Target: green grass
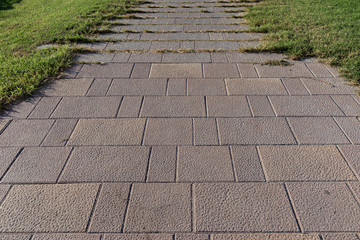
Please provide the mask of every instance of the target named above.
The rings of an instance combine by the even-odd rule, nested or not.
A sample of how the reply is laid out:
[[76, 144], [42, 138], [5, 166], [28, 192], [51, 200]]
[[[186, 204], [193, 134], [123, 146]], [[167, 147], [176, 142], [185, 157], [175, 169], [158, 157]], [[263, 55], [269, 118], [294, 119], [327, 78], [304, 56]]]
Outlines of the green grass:
[[356, 83], [360, 83], [360, 0], [355, 0], [265, 0], [265, 1], [251, 8], [247, 16], [254, 31], [267, 33], [264, 39], [264, 50], [285, 52], [293, 58], [298, 58], [310, 56], [315, 56], [320, 58], [332, 65], [339, 66], [343, 76]]
[[[51, 78], [56, 77], [63, 68], [69, 66], [72, 62], [74, 51], [66, 44], [77, 40], [83, 41], [88, 34], [96, 33], [98, 26], [106, 27], [110, 25], [106, 19], [113, 19], [126, 13], [129, 8], [134, 4], [138, 4], [140, 0], [27, 0], [22, 0], [21, 2], [14, 0], [6, 0], [10, 4], [5, 7], [0, 8], [0, 110], [3, 109], [10, 103], [20, 99], [32, 93], [42, 84]], [[48, 49], [38, 49], [35, 47], [48, 43], [62, 43], [65, 45]]]

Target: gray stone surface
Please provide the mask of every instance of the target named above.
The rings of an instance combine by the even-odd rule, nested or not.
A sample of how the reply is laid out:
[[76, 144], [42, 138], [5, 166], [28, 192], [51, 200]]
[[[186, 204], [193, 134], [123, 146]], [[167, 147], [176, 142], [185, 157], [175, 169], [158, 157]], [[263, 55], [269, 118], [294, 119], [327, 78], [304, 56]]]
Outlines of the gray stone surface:
[[98, 189], [98, 184], [71, 184], [67, 185], [14, 185], [9, 194], [1, 206], [0, 217], [0, 232], [79, 232], [85, 230]]
[[278, 78], [243, 78], [245, 79], [237, 78], [232, 79], [225, 79], [225, 81], [229, 95], [288, 95], [280, 79]]
[[[12, 185], [5, 184], [1, 184], [0, 187], [0, 203], [2, 202], [9, 191], [11, 186]], [[0, 238], [1, 240], [1, 236]]]
[[77, 78], [75, 79], [64, 79], [56, 80], [52, 82], [46, 86], [41, 90], [40, 91], [41, 94], [47, 96], [85, 96], [93, 81], [93, 79], [91, 78]]
[[115, 53], [84, 53], [86, 54], [81, 54], [77, 56], [76, 56], [74, 60], [78, 62], [90, 62], [94, 63], [99, 62], [111, 62], [115, 55]]
[[65, 146], [65, 145], [69, 139], [70, 136], [78, 120], [76, 119], [57, 119], [47, 135], [43, 141], [41, 145], [44, 146]]
[[148, 78], [150, 73], [151, 65], [152, 64], [144, 63], [135, 63], [133, 69], [131, 73], [131, 78]]
[[132, 53], [128, 61], [129, 62], [150, 62], [152, 63], [157, 62], [161, 62], [162, 60], [162, 54], [156, 53], [147, 52], [145, 53]]
[[348, 116], [360, 116], [360, 105], [352, 96], [348, 95], [333, 95], [332, 98], [342, 111]]
[[226, 95], [226, 92], [224, 80], [221, 78], [217, 79], [215, 78], [213, 79], [188, 79], [188, 91], [189, 91], [188, 95], [202, 95], [206, 96], [215, 95]]
[[207, 78], [221, 78], [234, 77], [238, 77], [240, 76], [236, 64], [234, 64], [226, 63], [228, 64], [218, 63], [205, 64], [207, 63], [203, 64], [204, 72], [204, 77]]
[[126, 78], [130, 77], [130, 74], [133, 68], [133, 64], [121, 63], [108, 63], [106, 64], [85, 64], [81, 70], [80, 71], [77, 77], [86, 77], [105, 78]]
[[306, 65], [314, 75], [316, 77], [320, 78], [333, 77], [329, 70], [327, 69], [325, 65], [318, 63], [306, 63]]
[[5, 148], [0, 148], [0, 160], [1, 158], [0, 165], [0, 178], [2, 178], [2, 177], [18, 154], [20, 152], [21, 148], [15, 147], [9, 147]]
[[315, 234], [298, 234], [294, 233], [292, 234], [286, 233], [282, 233], [278, 234], [274, 233], [275, 234], [217, 234], [213, 235], [213, 240], [265, 240], [263, 239], [270, 240], [290, 240], [288, 239], [295, 240], [320, 240], [319, 236]]
[[175, 234], [175, 240], [208, 240], [210, 239], [208, 234], [204, 234], [188, 233], [179, 233]]
[[27, 234], [0, 234], [0, 240], [29, 240], [31, 239], [31, 235]]
[[206, 62], [211, 62], [211, 58], [210, 53], [206, 52], [202, 52], [198, 53], [172, 53], [164, 54], [163, 57], [162, 62], [175, 63], [187, 63]]
[[170, 234], [105, 234], [104, 236], [104, 240], [173, 240], [173, 236]]
[[112, 79], [104, 78], [98, 78], [96, 79], [95, 79], [88, 92], [87, 91], [87, 96], [105, 96], [111, 83]]
[[61, 99], [60, 97], [43, 97], [40, 101], [36, 106], [29, 116], [29, 118], [49, 118]]
[[166, 146], [168, 147], [160, 146], [152, 147], [151, 154], [149, 162], [149, 167], [147, 177], [147, 182], [175, 182], [175, 176], [177, 156], [177, 151], [176, 147], [172, 146]]
[[360, 120], [354, 117], [339, 117], [334, 119], [336, 120], [336, 121], [341, 128], [344, 132], [349, 140], [354, 144], [360, 144]]
[[167, 95], [172, 96], [183, 96], [187, 95], [187, 79], [181, 78], [172, 78], [168, 80]]
[[100, 235], [98, 234], [91, 234], [74, 233], [70, 234], [36, 234], [30, 239], [33, 240], [100, 240]]
[[140, 109], [143, 99], [143, 97], [137, 96], [125, 96], [122, 101], [121, 104], [117, 117], [138, 117], [139, 115]]
[[244, 63], [246, 64], [237, 64], [240, 74], [241, 77], [244, 78], [257, 78], [259, 77], [257, 72], [253, 64], [248, 64]]
[[327, 233], [329, 234], [322, 234], [322, 238], [325, 240], [357, 240], [359, 239], [356, 234], [352, 233], [349, 233], [345, 234], [347, 233], [342, 234], [337, 233], [333, 234], [331, 233]]
[[360, 146], [350, 145], [342, 145], [344, 146], [339, 146], [340, 151], [341, 151], [345, 158], [348, 163], [358, 176], [360, 176], [360, 161], [359, 163], [360, 155]]
[[264, 117], [269, 116], [267, 117], [275, 116], [273, 109], [271, 105], [267, 96], [248, 96], [247, 99], [253, 116], [258, 117]]
[[201, 78], [202, 76], [202, 68], [201, 64], [197, 63], [184, 63], [182, 64], [152, 64], [150, 73], [150, 77], [153, 78], [182, 78], [186, 77], [193, 78]]
[[302, 82], [301, 82], [299, 78], [282, 78], [282, 80], [286, 88], [290, 95], [309, 95], [309, 93]]
[[0, 119], [0, 133], [2, 133], [2, 132], [8, 125], [10, 123], [11, 119]]
[[208, 111], [208, 116], [211, 117], [242, 117], [251, 116], [251, 114], [247, 100], [244, 96], [209, 96], [207, 97], [206, 98], [206, 104]]
[[354, 88], [351, 86], [345, 83], [344, 80], [337, 78], [320, 78], [322, 79], [314, 78], [302, 78], [301, 80], [310, 92], [310, 93], [315, 95], [320, 94], [354, 94]]
[[11, 108], [7, 110], [3, 113], [1, 115], [2, 118], [27, 118], [28, 114], [29, 115], [40, 100], [39, 96], [34, 98], [32, 98], [25, 100], [25, 101], [14, 104]]
[[114, 79], [111, 85], [107, 94], [110, 95], [138, 95], [142, 96], [155, 95], [165, 95], [166, 91], [166, 79], [164, 78], [162, 79]]
[[300, 63], [296, 63], [290, 66], [273, 66], [256, 64], [255, 66], [258, 72], [260, 77], [309, 77], [313, 77], [313, 75], [305, 65], [306, 64]]
[[194, 140], [194, 144], [197, 145], [217, 145], [219, 144], [218, 137], [218, 133], [216, 124], [216, 120], [213, 118], [194, 118], [193, 120]]

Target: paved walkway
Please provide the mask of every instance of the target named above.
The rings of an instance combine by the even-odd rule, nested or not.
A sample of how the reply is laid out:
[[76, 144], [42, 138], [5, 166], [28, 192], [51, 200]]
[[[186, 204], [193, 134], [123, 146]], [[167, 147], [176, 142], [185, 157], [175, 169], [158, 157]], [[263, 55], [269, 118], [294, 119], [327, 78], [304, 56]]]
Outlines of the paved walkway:
[[137, 19], [125, 19], [118, 22], [127, 24], [113, 27], [114, 33], [98, 36], [103, 42], [83, 46], [105, 51], [98, 53], [80, 55], [76, 60], [82, 62], [66, 72], [64, 78], [47, 85], [33, 98], [19, 104], [2, 116], [0, 130], [0, 239], [113, 240], [138, 239], [171, 240], [312, 239], [358, 239], [356, 234], [360, 231], [360, 144], [360, 101], [353, 88], [342, 82], [335, 71], [312, 60], [292, 62], [290, 66], [272, 66], [259, 64], [271, 60], [281, 60], [283, 56], [276, 54], [242, 54], [237, 49], [258, 46], [260, 34], [242, 32], [248, 28], [243, 19], [231, 16], [244, 14], [234, 4], [195, 0], [156, 0], [151, 4], [143, 5]]

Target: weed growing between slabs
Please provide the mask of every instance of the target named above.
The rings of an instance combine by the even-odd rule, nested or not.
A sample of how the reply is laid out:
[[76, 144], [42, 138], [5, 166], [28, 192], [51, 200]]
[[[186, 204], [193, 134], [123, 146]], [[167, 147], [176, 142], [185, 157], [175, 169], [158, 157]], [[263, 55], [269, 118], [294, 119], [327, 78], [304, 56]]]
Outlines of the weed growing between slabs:
[[328, 64], [339, 66], [342, 75], [355, 83], [360, 83], [360, 1], [356, 0], [266, 0], [261, 3], [251, 8], [247, 17], [250, 21], [251, 29], [257, 32], [269, 33], [264, 36], [264, 50], [280, 52], [285, 52], [295, 59], [310, 56], [315, 56], [325, 60]]
[[[62, 69], [70, 65], [72, 61], [74, 53], [71, 47], [67, 43], [84, 40], [88, 34], [98, 33], [98, 27], [106, 28], [109, 24], [108, 19], [118, 18], [127, 13], [128, 9], [134, 5], [140, 4], [140, 0], [55, 0], [51, 1], [45, 0], [24, 0], [9, 7], [0, 9], [0, 110], [5, 108], [8, 104], [34, 92], [38, 87], [50, 78], [57, 76]], [[61, 43], [65, 45], [46, 49], [37, 49], [37, 46], [49, 43]]]

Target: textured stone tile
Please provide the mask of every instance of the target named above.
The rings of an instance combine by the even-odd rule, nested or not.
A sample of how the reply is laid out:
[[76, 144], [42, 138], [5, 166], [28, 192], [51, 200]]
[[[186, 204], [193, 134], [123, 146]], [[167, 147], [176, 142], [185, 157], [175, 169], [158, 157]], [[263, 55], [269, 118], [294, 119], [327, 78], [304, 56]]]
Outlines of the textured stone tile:
[[61, 99], [60, 97], [43, 97], [34, 109], [29, 116], [29, 118], [49, 118], [52, 113]]
[[187, 232], [191, 232], [191, 208], [190, 185], [186, 184], [161, 183], [148, 184], [134, 184], [133, 189], [128, 208], [127, 218], [125, 224], [124, 232]]
[[234, 175], [230, 156], [230, 152], [228, 147], [218, 146], [211, 146], [213, 147], [205, 146], [183, 146], [179, 147], [177, 173], [178, 171], [177, 180], [180, 182], [192, 182], [215, 181], [234, 181]]
[[244, 78], [257, 78], [259, 77], [256, 70], [253, 64], [248, 64], [244, 63], [246, 64], [237, 64], [240, 74], [241, 77]]
[[55, 110], [51, 117], [54, 118], [88, 118], [111, 117], [115, 117], [121, 101], [121, 97], [67, 97], [62, 99], [58, 106]]
[[322, 232], [360, 231], [360, 223], [358, 220], [360, 216], [360, 209], [358, 204], [344, 183], [286, 183], [288, 191], [301, 225], [305, 232]]
[[296, 137], [300, 144], [344, 144], [349, 143], [349, 141], [333, 119], [325, 117], [310, 118], [289, 118], [289, 122]]
[[27, 234], [28, 235], [20, 234], [0, 234], [0, 240], [29, 240], [31, 239], [31, 235]]
[[306, 63], [307, 66], [314, 75], [316, 77], [322, 78], [331, 77], [329, 78], [333, 77], [333, 76], [325, 66], [325, 65], [318, 63]]
[[264, 62], [272, 60], [286, 60], [286, 56], [282, 54], [272, 53], [257, 53], [257, 54], [260, 58], [262, 63], [263, 62]]
[[0, 136], [0, 146], [39, 146], [53, 124], [55, 120], [13, 120], [7, 128], [3, 132]]
[[131, 74], [131, 78], [148, 78], [150, 73], [151, 64], [143, 63], [135, 63]]
[[208, 240], [210, 239], [208, 234], [204, 234], [190, 233], [176, 233], [175, 236], [175, 240]]
[[115, 234], [109, 235], [111, 234], [105, 234], [104, 236], [104, 240], [173, 240], [173, 238], [172, 234]]
[[76, 79], [64, 79], [56, 80], [44, 87], [40, 92], [42, 94], [46, 96], [85, 96], [93, 81], [93, 79], [91, 78], [78, 78]]
[[239, 78], [232, 79], [224, 79], [227, 86], [228, 93], [231, 95], [287, 95], [287, 92], [284, 87], [280, 79], [278, 78], [247, 78], [243, 79]]
[[273, 106], [275, 111], [278, 116], [343, 116], [344, 114], [329, 96], [270, 96], [269, 98]]
[[151, 43], [151, 47], [150, 48], [151, 50], [164, 49], [169, 49], [173, 50], [175, 49], [179, 49], [179, 42], [159, 42], [155, 41]]
[[274, 112], [270, 103], [267, 97], [265, 96], [248, 96], [247, 99], [249, 103], [252, 114], [256, 117], [275, 116]]
[[149, 168], [147, 176], [147, 181], [152, 182], [175, 182], [175, 172], [176, 166], [177, 152], [176, 147], [158, 147], [156, 146], [152, 148], [150, 159]]
[[227, 56], [230, 62], [236, 63], [245, 62], [261, 62], [261, 60], [259, 54], [245, 53], [233, 52], [226, 53]]
[[286, 234], [217, 234], [213, 235], [213, 240], [266, 240], [290, 240], [288, 239], [295, 240], [320, 240], [319, 236], [315, 234], [288, 234], [284, 233]]
[[175, 33], [167, 34], [169, 35], [165, 38], [168, 40], [177, 40], [181, 41], [188, 40], [210, 40], [209, 33], [188, 33], [178, 32], [180, 33]]
[[67, 234], [54, 233], [50, 234], [35, 234], [32, 238], [31, 240], [100, 240], [100, 235], [98, 234], [89, 234], [75, 233]]
[[273, 66], [256, 64], [255, 66], [258, 72], [260, 77], [285, 77], [283, 78], [290, 77], [313, 77], [313, 75], [305, 65], [305, 64], [301, 63], [297, 63], [290, 66]]
[[163, 62], [176, 63], [194, 63], [199, 62], [197, 63], [206, 62], [211, 62], [211, 58], [210, 53], [206, 52], [200, 52], [198, 53], [168, 53], [163, 55], [163, 59], [162, 60]]
[[354, 175], [335, 146], [260, 146], [259, 149], [263, 166], [268, 180], [273, 181], [337, 181], [356, 180]]
[[147, 127], [145, 131], [144, 142], [145, 145], [193, 145], [192, 124], [192, 120], [187, 118], [159, 118], [157, 119], [148, 119]]
[[121, 232], [125, 212], [129, 196], [130, 184], [118, 183], [105, 183], [102, 187], [96, 205], [89, 229], [90, 232]]
[[125, 52], [119, 52], [121, 53], [116, 53], [113, 59], [112, 58], [112, 62], [117, 62], [124, 63], [128, 62], [128, 61], [130, 57], [131, 53]]
[[184, 63], [182, 64], [152, 64], [150, 73], [150, 77], [153, 78], [165, 77], [166, 78], [182, 78], [186, 77], [193, 78], [201, 78], [202, 76], [202, 69], [201, 64], [197, 63]]
[[187, 95], [187, 81], [186, 79], [178, 78], [171, 78], [173, 79], [169, 79], [168, 82], [167, 95], [172, 96], [183, 96]]
[[194, 136], [194, 144], [197, 145], [217, 145], [219, 144], [218, 140], [218, 136], [216, 122], [214, 118], [194, 118], [193, 120]]
[[339, 78], [324, 78], [320, 79], [312, 78], [302, 78], [301, 80], [310, 92], [310, 93], [314, 95], [321, 94], [355, 94], [355, 89], [354, 87], [349, 85], [343, 80]]
[[104, 78], [106, 79], [97, 78], [99, 79], [95, 79], [89, 90], [87, 94], [87, 96], [105, 96], [110, 85], [112, 80]]
[[122, 101], [117, 117], [138, 117], [139, 114], [142, 101], [143, 98], [140, 96], [125, 96]]
[[163, 79], [114, 79], [111, 85], [107, 94], [110, 95], [126, 95], [124, 96], [131, 95], [145, 96], [148, 95], [165, 95], [166, 91], [166, 84], [167, 80], [165, 78]]
[[360, 146], [349, 145], [345, 145], [343, 146], [339, 146], [339, 148], [342, 153], [349, 164], [355, 172], [356, 174], [360, 175], [360, 161], [359, 163], [360, 155]]
[[213, 63], [209, 64], [205, 64], [203, 65], [204, 71], [204, 77], [207, 78], [217, 78], [236, 77], [240, 77], [239, 72], [235, 64], [225, 63], [227, 64], [219, 63]]
[[206, 103], [208, 111], [208, 116], [211, 117], [238, 117], [251, 116], [250, 110], [245, 96], [209, 96], [207, 97], [206, 98]]
[[348, 116], [360, 116], [360, 105], [352, 96], [346, 95], [333, 95], [332, 98], [344, 113]]
[[252, 146], [231, 146], [231, 150], [234, 167], [236, 176], [236, 180], [240, 182], [255, 181], [265, 181], [265, 177], [262, 168], [261, 164], [256, 148]]
[[121, 63], [109, 63], [107, 64], [85, 64], [81, 70], [80, 71], [77, 77], [87, 77], [106, 78], [126, 78], [130, 77], [130, 74], [133, 68], [133, 64]]
[[323, 240], [357, 240], [359, 239], [356, 234], [352, 233], [330, 233], [326, 234], [322, 234], [322, 236]]
[[346, 135], [350, 140], [353, 144], [360, 144], [360, 122], [357, 118], [353, 117], [338, 117], [340, 118], [335, 118], [336, 121], [339, 125]]
[[0, 179], [6, 171], [17, 155], [21, 149], [21, 148], [12, 147], [10, 148], [0, 148], [0, 160], [1, 158], [0, 165]]
[[152, 53], [146, 52], [148, 53], [132, 53], [128, 61], [129, 62], [161, 62], [162, 60], [162, 54], [156, 53]]
[[301, 82], [299, 78], [282, 78], [282, 80], [286, 88], [290, 95], [309, 95], [309, 94], [302, 82]]
[[188, 91], [189, 91], [188, 95], [202, 95], [206, 96], [213, 95], [226, 95], [225, 83], [223, 79], [222, 78], [216, 79], [217, 78], [211, 79], [212, 78], [208, 79], [188, 79]]
[[144, 129], [145, 119], [139, 119], [128, 118], [124, 119], [80, 119], [69, 141], [69, 145], [140, 145]]
[[45, 148], [41, 147], [36, 147], [34, 148], [25, 148], [13, 164], [2, 180], [2, 182], [9, 183], [55, 183], [71, 151], [71, 148], [65, 147], [49, 147]]
[[[1, 184], [0, 187], [0, 203], [1, 203], [8, 192], [11, 186], [12, 185], [5, 184]], [[1, 240], [1, 236], [0, 234], [0, 238]]]
[[220, 136], [219, 137], [221, 145], [236, 144], [296, 144], [295, 140], [285, 119], [281, 118], [226, 118], [221, 118], [223, 119], [218, 119], [219, 131]]
[[[129, 33], [126, 39], [129, 40], [140, 40], [142, 35], [144, 34], [141, 33]], [[138, 49], [141, 50], [143, 49]]]
[[62, 72], [62, 76], [65, 78], [75, 78], [78, 73], [79, 72], [83, 65], [84, 64], [76, 64], [66, 69]]
[[0, 119], [0, 134], [1, 134], [3, 130], [7, 127], [11, 120], [9, 119]]
[[225, 53], [220, 53], [214, 52], [212, 53], [211, 54], [211, 59], [213, 63], [227, 63], [228, 61], [227, 57]]
[[42, 146], [65, 146], [78, 120], [76, 119], [57, 119], [47, 135], [42, 143]]
[[76, 56], [74, 60], [78, 62], [91, 62], [95, 63], [100, 62], [111, 62], [115, 55], [115, 53], [84, 53], [86, 54], [81, 54]]
[[121, 42], [109, 43], [106, 48], [106, 49], [111, 50], [149, 50], [150, 48], [151, 42], [141, 41], [143, 42], [139, 42], [133, 41], [135, 42], [127, 41], [123, 41], [125, 42]]
[[205, 117], [205, 102], [203, 97], [191, 96], [184, 97], [180, 96], [169, 96], [163, 97], [144, 97], [144, 102], [140, 114], [141, 117]]
[[283, 185], [279, 184], [265, 183], [201, 183], [195, 185], [194, 195], [196, 199], [195, 203], [196, 223], [196, 227], [197, 231], [203, 232], [227, 231], [240, 232], [298, 232], [299, 230]]
[[28, 114], [29, 115], [40, 100], [39, 96], [34, 98], [27, 99], [24, 101], [22, 101], [13, 105], [12, 105], [10, 109], [1, 114], [1, 118], [27, 118]]
[[179, 44], [179, 48], [184, 49], [195, 49], [195, 42], [193, 41], [180, 41]]
[[63, 185], [14, 185], [8, 196], [2, 204], [0, 214], [0, 228], [1, 232], [77, 232], [85, 230], [98, 189], [98, 184], [67, 184]]
[[144, 181], [146, 173], [147, 165], [149, 154], [149, 147], [133, 146], [113, 146], [111, 147], [107, 146], [105, 147], [85, 147], [75, 148], [71, 155], [60, 179], [61, 182], [83, 182], [124, 181]]

